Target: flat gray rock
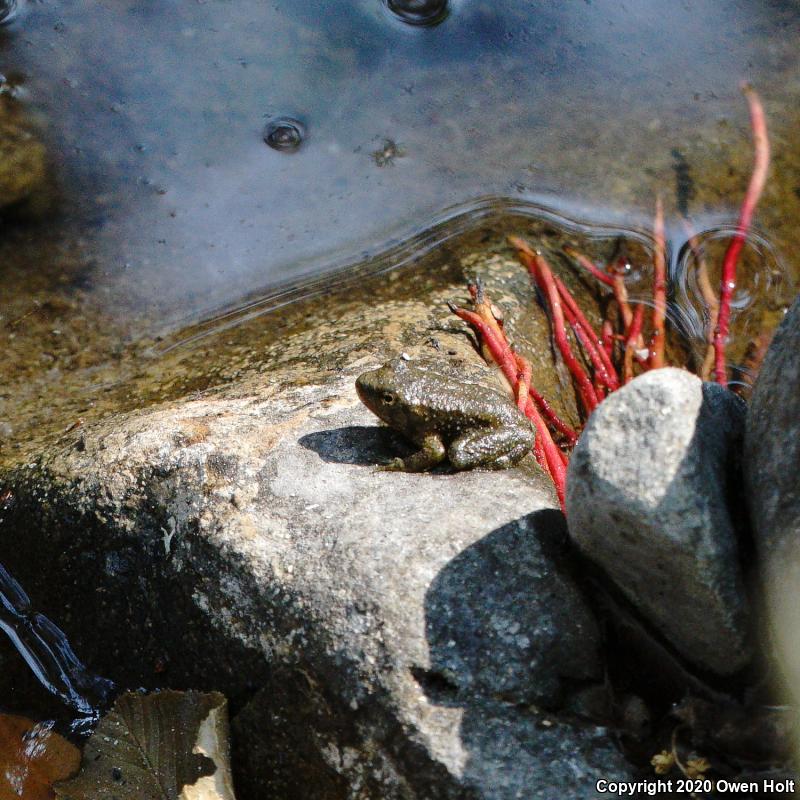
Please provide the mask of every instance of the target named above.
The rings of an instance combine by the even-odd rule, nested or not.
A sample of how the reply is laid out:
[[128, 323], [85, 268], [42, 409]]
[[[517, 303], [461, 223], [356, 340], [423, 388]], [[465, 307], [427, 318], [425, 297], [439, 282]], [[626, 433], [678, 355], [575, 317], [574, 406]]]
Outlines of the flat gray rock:
[[720, 675], [731, 675], [748, 664], [752, 650], [748, 634], [748, 610], [738, 558], [737, 537], [728, 508], [729, 472], [739, 446], [744, 419], [744, 404], [730, 392], [678, 369], [668, 368], [648, 372], [610, 396], [591, 417], [575, 449], [568, 471], [566, 506], [570, 536], [590, 559], [599, 565], [636, 608], [688, 662]]
[[797, 622], [800, 609], [800, 297], [793, 305], [779, 327], [762, 365], [750, 403], [746, 427], [744, 469], [747, 496], [756, 549], [773, 624], [794, 691], [800, 695], [800, 641]]
[[230, 697], [238, 798], [506, 799], [562, 796], [578, 800], [593, 796], [598, 778], [630, 779], [634, 774], [605, 729], [561, 719], [557, 710], [570, 692], [603, 680], [597, 625], [572, 576], [565, 528], [551, 485], [530, 462], [508, 471], [412, 474], [377, 471], [375, 465], [408, 451], [400, 438], [381, 425], [356, 398], [354, 377], [393, 354], [457, 354], [481, 366], [457, 322], [452, 332], [435, 327], [436, 346], [430, 344], [430, 318], [431, 298], [422, 298], [369, 309], [350, 313], [350, 334], [323, 326], [282, 338], [268, 366], [206, 393], [111, 417], [69, 431], [44, 452], [0, 476], [15, 498], [3, 520], [0, 559], [30, 592], [34, 605], [61, 625], [81, 658], [93, 669], [127, 686], [218, 689]]

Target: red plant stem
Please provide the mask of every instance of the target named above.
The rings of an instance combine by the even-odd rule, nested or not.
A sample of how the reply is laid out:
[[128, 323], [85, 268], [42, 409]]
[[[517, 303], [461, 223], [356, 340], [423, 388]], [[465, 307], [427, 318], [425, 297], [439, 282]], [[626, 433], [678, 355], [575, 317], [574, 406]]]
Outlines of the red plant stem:
[[[527, 416], [527, 407], [530, 402], [531, 366], [529, 361], [515, 352], [515, 360], [517, 364], [518, 372], [518, 381], [516, 389], [516, 397], [517, 405], [520, 411]], [[538, 433], [535, 437], [533, 449], [534, 455], [539, 465], [545, 470], [549, 471], [543, 446], [542, 438]]]
[[536, 408], [534, 403], [529, 400], [524, 413], [533, 423], [536, 430], [536, 438], [541, 444], [547, 469], [553, 481], [562, 512], [565, 508], [566, 464], [566, 456], [555, 444], [543, 419]]
[[625, 347], [623, 370], [623, 383], [627, 385], [633, 377], [633, 364], [635, 351], [637, 347], [637, 341], [641, 333], [644, 313], [644, 304], [638, 304], [635, 309], [632, 321], [627, 333]]
[[627, 329], [631, 324], [633, 317], [633, 313], [628, 299], [627, 290], [624, 283], [624, 278], [620, 275], [614, 274], [612, 279], [613, 283], [614, 295], [620, 310], [621, 318], [622, 316], [623, 327]]
[[540, 465], [548, 471], [553, 482], [562, 511], [565, 509], [565, 493], [567, 456], [555, 444], [545, 423], [532, 401], [528, 398], [524, 412], [533, 424], [536, 431], [536, 438], [534, 448], [534, 452]]
[[[481, 335], [491, 354], [494, 361], [498, 364], [509, 383], [514, 388], [517, 384], [518, 367], [517, 359], [522, 357], [515, 354], [502, 333], [498, 336], [494, 328], [490, 325], [477, 313], [451, 305], [451, 310], [458, 316], [473, 326]], [[534, 388], [530, 386], [529, 393], [537, 405], [543, 405], [542, 414], [567, 437], [570, 446], [577, 442], [578, 434], [559, 419], [548, 403], [544, 399]], [[537, 417], [540, 412], [536, 409]]]
[[577, 339], [580, 343], [592, 364], [594, 371], [595, 384], [612, 390], [618, 387], [618, 381], [612, 378], [600, 354], [599, 348], [593, 339], [591, 333], [587, 334], [573, 310], [564, 302], [563, 307], [564, 316], [574, 332]]
[[653, 303], [652, 321], [653, 329], [650, 342], [648, 367], [652, 369], [664, 367], [664, 361], [666, 304], [666, 255], [663, 206], [660, 195], [656, 200], [656, 209], [654, 223], [654, 260]]
[[614, 346], [614, 335], [613, 326], [610, 320], [606, 319], [603, 321], [601, 334], [602, 340], [602, 347], [609, 361], [611, 362], [613, 358]]
[[[491, 352], [494, 359], [500, 367], [512, 386], [516, 386], [522, 357], [515, 354], [504, 337], [498, 337], [494, 329], [479, 314], [451, 305], [451, 311], [470, 324], [480, 333]], [[540, 441], [545, 463], [553, 481], [562, 509], [564, 508], [564, 496], [566, 477], [566, 469], [562, 453], [555, 444], [541, 415], [533, 402], [529, 399], [526, 403], [524, 413], [533, 422], [538, 440]], [[534, 451], [536, 456], [537, 451], [535, 446]]]
[[727, 378], [725, 348], [729, 332], [731, 302], [736, 283], [736, 268], [739, 256], [745, 243], [755, 209], [764, 187], [769, 164], [770, 150], [768, 135], [763, 107], [757, 94], [750, 86], [743, 85], [742, 89], [748, 102], [754, 147], [754, 166], [750, 181], [741, 207], [736, 230], [723, 258], [718, 318], [714, 334], [715, 364], [715, 381], [723, 386], [727, 386]]
[[457, 307], [453, 304], [449, 304], [452, 312], [471, 325], [479, 332], [490, 351], [493, 359], [501, 369], [513, 388], [517, 383], [517, 365], [515, 356], [510, 346], [504, 336], [499, 336], [494, 328], [481, 317], [478, 313]]
[[588, 355], [602, 384], [612, 391], [619, 388], [619, 379], [611, 360], [599, 345], [600, 339], [583, 313], [569, 290], [560, 278], [555, 275], [555, 282], [562, 300], [565, 314]]
[[[496, 310], [492, 304], [487, 301], [481, 288], [475, 284], [471, 284], [468, 288], [474, 303], [475, 312], [493, 332], [498, 342], [498, 348], [504, 352], [504, 359], [510, 354], [515, 358], [520, 358], [509, 345], [503, 329], [496, 315]], [[564, 422], [541, 394], [529, 384], [529, 393], [547, 422], [566, 437], [568, 446], [572, 447], [576, 443], [578, 436], [577, 432]], [[512, 380], [504, 369], [504, 374], [509, 382], [516, 397], [518, 381]], [[489, 351], [487, 360], [498, 361], [485, 341], [482, 348]]]
[[529, 361], [516, 353], [515, 358], [518, 367], [516, 395], [516, 400], [519, 410], [524, 413], [529, 400], [531, 381], [531, 366]]
[[545, 420], [554, 428], [566, 437], [568, 447], [574, 446], [578, 438], [578, 433], [563, 421], [560, 418], [548, 402], [532, 385], [529, 390], [529, 394], [538, 407]]
[[[627, 330], [633, 319], [633, 312], [628, 298], [627, 289], [624, 282], [624, 276], [609, 266], [609, 272], [601, 271], [593, 262], [580, 252], [568, 246], [563, 251], [569, 256], [573, 258], [601, 282], [611, 287], [622, 318], [623, 327]], [[516, 237], [510, 237], [510, 241], [519, 248], [519, 243], [527, 244]], [[638, 348], [635, 357], [638, 362], [644, 364], [647, 359], [638, 354]], [[639, 349], [643, 349], [645, 343], [641, 340], [636, 344]], [[607, 354], [610, 360], [614, 348]], [[528, 248], [532, 256], [533, 251]]]
[[588, 257], [571, 247], [567, 246], [563, 248], [565, 253], [570, 257], [577, 261], [582, 267], [588, 271], [598, 280], [612, 288], [613, 286], [613, 278], [594, 264]]
[[546, 261], [542, 256], [535, 254], [533, 259], [526, 258], [528, 268], [542, 291], [548, 299], [552, 318], [553, 334], [558, 348], [569, 370], [575, 379], [577, 384], [582, 403], [587, 414], [591, 413], [598, 404], [598, 399], [591, 382], [572, 351], [566, 332], [564, 316], [560, 295], [552, 273]]

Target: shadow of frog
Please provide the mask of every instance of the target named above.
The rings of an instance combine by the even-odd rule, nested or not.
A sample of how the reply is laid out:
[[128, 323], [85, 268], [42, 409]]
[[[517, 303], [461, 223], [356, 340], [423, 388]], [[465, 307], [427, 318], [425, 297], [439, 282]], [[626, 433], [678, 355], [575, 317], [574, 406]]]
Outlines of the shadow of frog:
[[316, 453], [327, 463], [346, 464], [362, 466], [378, 466], [388, 463], [394, 456], [411, 454], [413, 448], [404, 437], [387, 427], [377, 426], [363, 426], [353, 425], [320, 431], [304, 435], [298, 440], [301, 446]]

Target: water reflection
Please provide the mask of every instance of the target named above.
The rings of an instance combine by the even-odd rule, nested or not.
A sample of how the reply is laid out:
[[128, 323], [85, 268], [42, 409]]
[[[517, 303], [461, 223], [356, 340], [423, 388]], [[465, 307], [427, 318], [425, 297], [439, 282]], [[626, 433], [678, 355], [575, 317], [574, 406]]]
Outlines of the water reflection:
[[29, 598], [20, 585], [0, 563], [0, 629], [6, 633], [42, 685], [72, 709], [76, 716], [72, 728], [76, 733], [90, 729], [97, 720], [100, 710], [111, 698], [114, 687], [112, 682], [89, 672], [76, 656], [62, 631], [48, 618], [32, 609]]
[[[720, 139], [719, 121], [732, 118], [748, 153], [746, 111], [735, 88], [741, 76], [768, 85], [777, 65], [794, 75], [792, 28], [800, 19], [795, 7], [733, 0], [699, 0], [690, 4], [600, 1], [534, 5], [524, 0], [450, 2], [446, 19], [434, 27], [392, 24], [383, 0], [283, 2], [208, 2], [91, 4], [84, 0], [66, 0], [57, 4], [26, 3], [3, 39], [0, 58], [24, 72], [30, 105], [39, 110], [65, 193], [63, 230], [78, 245], [80, 269], [89, 270], [104, 304], [150, 313], [162, 325], [199, 317], [257, 291], [379, 254], [389, 242], [418, 234], [435, 222], [487, 195], [530, 202], [586, 222], [646, 224], [656, 187], [673, 184], [673, 150], [678, 147], [688, 165], [707, 157], [707, 142]], [[265, 126], [277, 115], [288, 114], [314, 131], [293, 159], [264, 145]], [[714, 217], [695, 207], [697, 228], [712, 227], [732, 217], [737, 197]], [[425, 14], [443, 3], [392, 1], [394, 7]], [[295, 134], [285, 129], [265, 133], [276, 144], [294, 144]], [[402, 147], [403, 158], [377, 160], [387, 141]], [[779, 92], [793, 96], [799, 93], [797, 81], [783, 82]], [[775, 129], [789, 123], [770, 114]]]

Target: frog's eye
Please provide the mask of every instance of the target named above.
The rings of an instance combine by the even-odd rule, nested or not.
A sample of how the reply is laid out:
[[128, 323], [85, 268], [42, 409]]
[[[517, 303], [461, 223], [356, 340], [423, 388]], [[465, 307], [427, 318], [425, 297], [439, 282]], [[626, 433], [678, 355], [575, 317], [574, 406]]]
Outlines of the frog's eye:
[[385, 392], [383, 396], [383, 402], [387, 405], [391, 405], [395, 403], [396, 397], [393, 393], [389, 392]]

